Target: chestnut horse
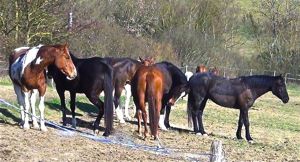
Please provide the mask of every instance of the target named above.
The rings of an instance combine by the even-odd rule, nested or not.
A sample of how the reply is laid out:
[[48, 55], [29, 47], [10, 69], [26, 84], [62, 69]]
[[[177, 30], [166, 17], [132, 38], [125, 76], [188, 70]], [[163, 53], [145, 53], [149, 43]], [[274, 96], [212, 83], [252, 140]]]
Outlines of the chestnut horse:
[[158, 136], [158, 126], [161, 108], [162, 106], [162, 99], [167, 85], [165, 85], [165, 78], [163, 72], [158, 68], [154, 66], [143, 66], [138, 69], [132, 81], [132, 91], [134, 99], [134, 103], [135, 103], [138, 114], [138, 131], [141, 135], [141, 118], [143, 118], [145, 130], [144, 132], [144, 136], [146, 139], [148, 133], [147, 124], [147, 113], [145, 105], [145, 102], [148, 102], [151, 135], [153, 135], [155, 140]]
[[15, 92], [17, 96], [18, 102], [20, 106], [21, 112], [21, 126], [25, 129], [29, 129], [28, 113], [31, 103], [32, 113], [34, 116], [32, 116], [33, 126], [35, 129], [39, 128], [37, 121], [35, 117], [35, 107], [36, 94], [39, 93], [40, 99], [39, 105], [40, 115], [40, 128], [43, 132], [47, 130], [45, 126], [44, 119], [44, 97], [46, 90], [47, 84], [46, 86], [45, 68], [49, 65], [55, 65], [70, 81], [76, 77], [77, 73], [76, 69], [71, 59], [67, 45], [49, 45], [47, 46], [39, 46], [30, 48], [28, 47], [22, 47], [15, 49], [13, 54], [10, 55], [9, 60], [9, 75], [13, 83]]
[[[104, 58], [105, 62], [113, 67], [113, 73], [114, 93], [114, 105], [116, 110], [116, 114], [118, 119], [121, 123], [125, 123], [122, 110], [119, 105], [120, 105], [120, 100], [121, 94], [126, 84], [130, 84], [133, 77], [139, 67], [144, 64], [146, 66], [154, 63], [154, 62], [153, 58], [147, 58], [145, 59], [139, 58], [139, 60], [140, 61], [129, 58], [117, 58], [108, 57]], [[129, 116], [128, 109], [129, 101], [131, 94], [129, 90], [130, 86], [128, 85], [127, 85], [126, 96], [125, 113], [125, 117], [128, 119], [132, 118]]]
[[[113, 122], [113, 95], [112, 97], [113, 89], [113, 70], [110, 65], [106, 64], [104, 59], [99, 57], [86, 58], [80, 59], [71, 54], [71, 57], [78, 72], [78, 77], [71, 81], [66, 79], [60, 71], [54, 66], [49, 66], [48, 71], [48, 76], [51, 76], [54, 80], [56, 87], [57, 92], [60, 98], [61, 104], [63, 125], [66, 125], [66, 110], [65, 97], [64, 92], [69, 90], [71, 100], [70, 104], [72, 116], [72, 127], [76, 129], [75, 107], [76, 93], [84, 93], [91, 103], [95, 105], [99, 110], [98, 115], [94, 123], [94, 132], [98, 131], [101, 118], [102, 118], [105, 113], [105, 123], [106, 127], [105, 131], [103, 135], [107, 136], [111, 134]], [[104, 91], [104, 103], [99, 98], [99, 96], [102, 91]]]
[[140, 132], [141, 123], [140, 119], [142, 115], [145, 127], [145, 133], [144, 131], [145, 138], [148, 131], [146, 126], [147, 120], [147, 115], [145, 111], [145, 102], [149, 102], [150, 124], [151, 129], [151, 133], [156, 139], [158, 134], [157, 132], [158, 126], [162, 129], [166, 130], [166, 127], [170, 127], [169, 122], [169, 116], [171, 107], [176, 101], [180, 97], [181, 93], [187, 91], [187, 79], [183, 73], [179, 68], [172, 64], [168, 62], [162, 62], [149, 66], [143, 66], [139, 68], [132, 81], [132, 93], [135, 105], [138, 112], [139, 127], [138, 128], [139, 134]]
[[284, 79], [282, 76], [268, 76], [264, 75], [250, 76], [244, 76], [236, 78], [231, 79], [227, 79], [210, 73], [199, 73], [192, 76], [189, 82], [190, 90], [188, 98], [188, 108], [189, 124], [192, 118], [192, 120], [195, 133], [203, 135], [207, 135], [204, 130], [202, 120], [202, 116], [207, 100], [210, 99], [215, 103], [221, 106], [238, 109], [240, 110], [238, 125], [236, 135], [238, 139], [242, 139], [241, 134], [241, 130], [243, 125], [245, 125], [246, 132], [246, 139], [250, 142], [252, 142], [249, 129], [249, 123], [248, 112], [250, 108], [254, 103], [257, 98], [270, 91], [276, 96], [281, 99], [283, 103], [287, 103], [289, 99]]

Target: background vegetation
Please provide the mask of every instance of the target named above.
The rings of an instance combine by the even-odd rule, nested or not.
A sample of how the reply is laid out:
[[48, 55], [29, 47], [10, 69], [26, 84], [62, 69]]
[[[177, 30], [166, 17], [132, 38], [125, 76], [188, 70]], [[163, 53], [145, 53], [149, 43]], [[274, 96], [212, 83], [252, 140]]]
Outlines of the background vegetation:
[[[51, 0], [0, 0], [0, 56], [2, 67], [6, 62], [7, 56], [13, 48], [26, 45], [51, 44], [69, 42], [71, 50], [81, 57], [96, 56], [116, 56], [120, 57], [127, 56], [134, 58], [139, 56], [152, 55], [158, 60], [168, 60], [180, 65], [194, 65], [202, 63], [211, 66], [220, 66], [236, 68], [251, 68], [269, 70], [275, 70], [281, 72], [299, 73], [300, 50], [300, 1], [296, 0], [187, 0], [155, 0], [151, 1], [141, 0]], [[70, 23], [69, 12], [72, 12], [72, 23]]]

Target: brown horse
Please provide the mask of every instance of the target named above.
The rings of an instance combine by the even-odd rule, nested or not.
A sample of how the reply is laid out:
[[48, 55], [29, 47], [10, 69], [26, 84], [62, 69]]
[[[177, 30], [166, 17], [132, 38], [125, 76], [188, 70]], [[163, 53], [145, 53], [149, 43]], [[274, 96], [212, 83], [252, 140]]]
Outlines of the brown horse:
[[203, 73], [208, 72], [208, 70], [205, 65], [202, 64], [196, 67], [196, 73]]
[[138, 131], [141, 135], [141, 118], [143, 118], [145, 130], [144, 132], [144, 136], [146, 139], [148, 133], [147, 124], [147, 115], [145, 103], [148, 102], [149, 106], [148, 105], [149, 111], [150, 125], [151, 135], [153, 135], [155, 140], [158, 136], [158, 127], [160, 115], [162, 104], [162, 99], [164, 94], [165, 84], [164, 86], [165, 78], [163, 72], [158, 68], [154, 66], [141, 66], [136, 73], [132, 81], [132, 91], [136, 108], [138, 112]]
[[52, 64], [56, 66], [68, 79], [72, 80], [77, 76], [77, 72], [75, 67], [71, 59], [67, 45], [53, 45], [43, 46], [39, 46], [30, 48], [28, 47], [22, 47], [15, 49], [13, 54], [10, 55], [9, 62], [9, 75], [13, 83], [15, 92], [17, 95], [18, 102], [20, 106], [21, 112], [21, 119], [22, 117], [21, 126], [25, 129], [29, 129], [28, 113], [31, 103], [33, 118], [32, 116], [33, 124], [33, 128], [39, 128], [35, 114], [35, 106], [36, 94], [39, 93], [40, 99], [39, 105], [40, 113], [40, 122], [41, 126], [40, 128], [43, 132], [47, 130], [45, 126], [44, 119], [44, 97], [46, 90], [46, 81], [45, 70], [47, 66]]

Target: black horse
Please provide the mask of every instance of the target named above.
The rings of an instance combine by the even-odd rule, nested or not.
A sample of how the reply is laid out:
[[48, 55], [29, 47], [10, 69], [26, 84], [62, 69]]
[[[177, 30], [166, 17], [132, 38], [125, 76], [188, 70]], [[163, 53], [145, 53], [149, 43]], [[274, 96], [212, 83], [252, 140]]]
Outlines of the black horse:
[[[188, 82], [186, 77], [182, 71], [172, 63], [165, 61], [152, 65], [158, 68], [164, 75], [165, 79], [165, 81], [164, 85], [166, 85], [164, 89], [164, 93], [162, 101], [162, 106], [161, 110], [160, 115], [159, 125], [161, 129], [165, 130], [170, 127], [169, 121], [169, 117], [171, 109], [171, 106], [175, 104], [176, 100], [180, 97], [183, 92], [187, 92], [188, 90]], [[134, 89], [134, 87], [131, 88]]]
[[[84, 93], [89, 100], [99, 109], [99, 113], [94, 123], [94, 132], [99, 128], [99, 124], [102, 117], [105, 112], [105, 122], [106, 126], [105, 133], [102, 135], [107, 136], [111, 134], [113, 119], [113, 95], [112, 97], [113, 89], [113, 70], [111, 66], [103, 62], [104, 60], [101, 58], [97, 57], [82, 59], [76, 58], [74, 55], [70, 54], [73, 62], [78, 72], [78, 76], [73, 80], [68, 80], [64, 77], [63, 73], [58, 70], [55, 66], [48, 66], [48, 76], [52, 76], [54, 80], [56, 85], [56, 89], [60, 98], [63, 115], [63, 125], [66, 125], [66, 112], [65, 97], [64, 93], [66, 90], [70, 92], [71, 102], [72, 121], [72, 125], [75, 129], [76, 125], [75, 112], [75, 105], [76, 93]], [[103, 89], [105, 94], [104, 99], [104, 103], [98, 98]]]
[[189, 123], [191, 123], [191, 117], [195, 133], [201, 133], [202, 135], [206, 135], [206, 132], [204, 130], [202, 120], [202, 116], [207, 100], [210, 99], [217, 104], [221, 106], [238, 109], [240, 110], [238, 125], [236, 135], [238, 139], [242, 139], [241, 134], [241, 130], [243, 125], [245, 125], [246, 133], [246, 137], [247, 141], [252, 142], [252, 139], [250, 135], [249, 127], [248, 110], [254, 103], [257, 98], [270, 91], [276, 96], [281, 99], [283, 103], [287, 103], [289, 99], [284, 79], [282, 76], [268, 76], [264, 75], [248, 76], [244, 76], [236, 78], [231, 79], [227, 79], [210, 73], [205, 73], [201, 74], [196, 74], [190, 78], [189, 83], [190, 90], [188, 98], [188, 105]]

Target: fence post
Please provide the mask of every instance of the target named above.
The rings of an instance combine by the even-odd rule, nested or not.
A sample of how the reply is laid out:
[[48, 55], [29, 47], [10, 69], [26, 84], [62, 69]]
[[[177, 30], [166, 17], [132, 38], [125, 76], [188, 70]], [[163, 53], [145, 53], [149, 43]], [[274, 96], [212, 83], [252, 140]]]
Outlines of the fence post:
[[253, 69], [250, 69], [250, 75], [251, 77], [253, 73]]
[[211, 153], [210, 162], [221, 162], [225, 161], [225, 158], [223, 154], [222, 142], [220, 141], [213, 141], [211, 147]]
[[276, 75], [276, 71], [274, 71], [273, 76], [275, 76]]

